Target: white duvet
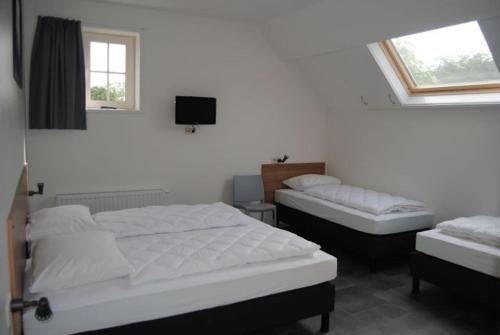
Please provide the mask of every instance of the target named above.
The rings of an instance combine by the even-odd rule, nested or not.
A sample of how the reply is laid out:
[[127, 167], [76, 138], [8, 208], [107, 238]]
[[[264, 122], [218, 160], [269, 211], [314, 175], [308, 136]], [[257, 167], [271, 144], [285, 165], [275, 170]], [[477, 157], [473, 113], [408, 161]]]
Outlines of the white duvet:
[[377, 215], [401, 212], [411, 212], [425, 210], [424, 204], [418, 201], [410, 200], [401, 197], [348, 185], [325, 184], [327, 185], [320, 185], [304, 190], [306, 194], [325, 200], [331, 201], [342, 205]]
[[186, 205], [154, 206], [96, 213], [93, 217], [95, 224], [92, 229], [112, 232], [117, 237], [137, 236], [197, 230], [204, 229], [246, 225], [253, 221], [250, 217], [243, 215], [238, 209], [220, 202], [213, 204]]
[[319, 246], [287, 231], [274, 228], [244, 214], [235, 208], [222, 203], [217, 203], [210, 205], [183, 205], [157, 206], [98, 213], [94, 215], [95, 225], [97, 229], [115, 233], [117, 245], [129, 263], [130, 278], [133, 285], [161, 280], [165, 280], [237, 266], [253, 263], [272, 261], [290, 257], [309, 255], [318, 250]]
[[255, 220], [256, 221], [244, 226], [210, 229], [164, 234], [124, 238], [116, 240], [120, 249], [129, 263], [131, 283], [135, 285], [161, 280], [166, 280], [199, 273], [203, 273], [246, 264], [271, 261], [291, 257], [308, 255], [318, 250], [319, 246], [287, 231], [275, 228]]
[[474, 217], [464, 217], [440, 223], [436, 227], [442, 233], [456, 237], [469, 239], [479, 243], [495, 246], [500, 248], [500, 217], [480, 216], [476, 216]]

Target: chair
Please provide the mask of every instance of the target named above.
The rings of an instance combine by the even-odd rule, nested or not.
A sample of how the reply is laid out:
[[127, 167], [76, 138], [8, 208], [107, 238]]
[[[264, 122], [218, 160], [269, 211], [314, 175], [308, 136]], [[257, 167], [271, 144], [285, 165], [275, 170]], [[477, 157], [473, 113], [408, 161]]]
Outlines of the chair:
[[264, 202], [264, 189], [262, 179], [260, 175], [246, 175], [242, 176], [234, 176], [233, 181], [233, 203], [234, 207], [242, 209], [246, 214], [253, 213], [260, 213], [262, 222], [264, 218], [264, 213], [270, 211], [272, 214], [274, 226], [276, 226], [276, 206], [273, 204]]

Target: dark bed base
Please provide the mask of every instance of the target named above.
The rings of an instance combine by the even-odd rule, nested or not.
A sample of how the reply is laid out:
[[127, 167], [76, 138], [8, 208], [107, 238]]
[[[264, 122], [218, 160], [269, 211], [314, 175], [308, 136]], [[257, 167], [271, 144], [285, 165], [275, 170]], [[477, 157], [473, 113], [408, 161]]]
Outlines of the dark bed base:
[[493, 325], [497, 331], [500, 331], [500, 279], [432, 256], [419, 252], [414, 252], [411, 256], [410, 266], [413, 279], [413, 285], [412, 292], [418, 295], [420, 288], [420, 280], [424, 280], [444, 288], [469, 300], [477, 302], [484, 306], [490, 314]]
[[309, 239], [316, 240], [321, 243], [326, 247], [341, 248], [353, 253], [357, 254], [367, 260], [371, 271], [375, 272], [378, 264], [381, 260], [400, 255], [407, 256], [414, 250], [415, 246], [416, 233], [423, 230], [418, 230], [386, 235], [375, 235], [362, 232], [349, 228], [281, 204], [277, 204], [278, 225], [281, 221], [297, 229], [299, 234], [303, 234]]
[[129, 335], [146, 334], [150, 335], [181, 334], [186, 335], [193, 334], [242, 334], [292, 322], [321, 314], [321, 332], [329, 332], [329, 313], [334, 311], [335, 293], [335, 285], [329, 282], [325, 282], [317, 285], [276, 294], [228, 305], [156, 320], [131, 324], [107, 329], [78, 333], [82, 335]]

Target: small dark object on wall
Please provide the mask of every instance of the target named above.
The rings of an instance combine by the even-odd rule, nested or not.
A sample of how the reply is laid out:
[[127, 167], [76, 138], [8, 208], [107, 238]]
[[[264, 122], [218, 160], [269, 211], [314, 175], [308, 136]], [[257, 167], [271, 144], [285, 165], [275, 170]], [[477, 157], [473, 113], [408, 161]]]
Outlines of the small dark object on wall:
[[25, 301], [21, 299], [15, 299], [11, 300], [10, 304], [10, 308], [12, 313], [23, 312], [25, 309], [34, 307], [36, 308], [35, 313], [35, 318], [39, 321], [47, 321], [51, 319], [53, 314], [48, 299], [43, 297], [38, 300], [30, 301]]
[[44, 189], [44, 183], [37, 183], [37, 191], [30, 190], [28, 193], [29, 196], [39, 195], [43, 195]]
[[210, 97], [175, 96], [175, 123], [181, 125], [216, 125], [216, 116], [217, 102], [216, 98]]
[[13, 37], [12, 35], [13, 43], [13, 76], [19, 88], [23, 88], [23, 61], [22, 63], [23, 55], [23, 35], [22, 4], [22, 0], [12, 0], [12, 27]]
[[279, 163], [285, 163], [289, 158], [289, 156], [285, 154], [283, 157], [284, 158], [278, 158], [277, 161]]
[[52, 310], [51, 310], [49, 302], [47, 298], [43, 297], [38, 301], [38, 305], [35, 311], [35, 318], [39, 321], [47, 321], [51, 319], [53, 314]]

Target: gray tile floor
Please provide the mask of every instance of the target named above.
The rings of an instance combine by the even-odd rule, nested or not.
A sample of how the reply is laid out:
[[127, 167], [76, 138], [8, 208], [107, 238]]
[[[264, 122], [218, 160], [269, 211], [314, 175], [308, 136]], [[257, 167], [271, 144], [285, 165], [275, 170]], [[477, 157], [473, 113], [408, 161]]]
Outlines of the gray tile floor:
[[[331, 331], [327, 334], [344, 335], [466, 335], [492, 334], [491, 330], [487, 331], [487, 321], [484, 311], [477, 307], [473, 307], [456, 297], [450, 295], [433, 285], [422, 282], [420, 295], [415, 296], [410, 294], [411, 288], [411, 279], [408, 266], [405, 261], [392, 265], [387, 265], [375, 274], [369, 273], [367, 267], [351, 256], [337, 251], [328, 251], [339, 259], [339, 275], [335, 282], [337, 295], [335, 312], [331, 316]], [[296, 323], [256, 333], [252, 335], [302, 335], [319, 334], [320, 317], [313, 317]]]

